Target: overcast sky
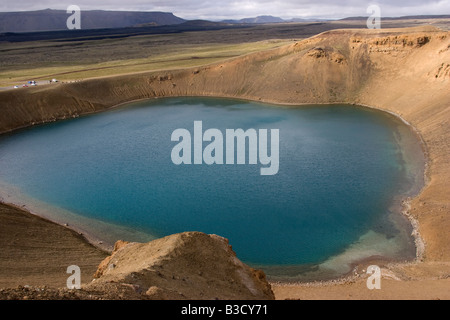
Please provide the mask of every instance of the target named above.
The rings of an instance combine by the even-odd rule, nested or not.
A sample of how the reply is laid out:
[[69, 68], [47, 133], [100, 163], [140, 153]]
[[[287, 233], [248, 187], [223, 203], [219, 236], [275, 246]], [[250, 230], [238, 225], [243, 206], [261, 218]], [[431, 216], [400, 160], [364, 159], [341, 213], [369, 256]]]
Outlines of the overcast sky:
[[113, 0], [109, 1], [103, 0], [63, 0], [59, 1], [49, 0], [23, 0], [17, 1], [1, 0], [0, 11], [6, 12], [15, 11], [29, 11], [49, 8], [54, 9], [65, 9], [72, 4], [77, 5], [83, 10], [99, 9], [104, 10], [151, 11], [171, 12], [184, 19], [206, 19], [210, 20], [233, 19], [263, 15], [272, 15], [287, 19], [292, 18], [342, 18], [350, 16], [369, 16], [366, 12], [369, 5], [376, 4], [380, 6], [382, 16], [388, 17], [410, 15], [450, 14], [450, 0], [381, 0], [375, 1], [353, 0], [321, 0], [317, 1], [303, 0], [215, 0], [211, 1], [199, 0]]

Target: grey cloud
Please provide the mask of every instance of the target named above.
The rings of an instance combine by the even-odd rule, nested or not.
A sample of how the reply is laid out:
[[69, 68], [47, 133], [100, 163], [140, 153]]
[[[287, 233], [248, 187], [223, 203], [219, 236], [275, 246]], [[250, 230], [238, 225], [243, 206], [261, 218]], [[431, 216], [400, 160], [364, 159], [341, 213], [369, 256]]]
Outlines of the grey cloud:
[[208, 19], [215, 20], [229, 18], [240, 18], [261, 15], [273, 15], [285, 18], [300, 17], [314, 17], [337, 18], [358, 15], [367, 15], [366, 10], [369, 5], [376, 4], [380, 6], [383, 16], [419, 15], [424, 14], [450, 14], [450, 0], [399, 0], [395, 1], [383, 0], [374, 1], [354, 0], [324, 0], [319, 2], [307, 0], [243, 0], [239, 1], [227, 0], [215, 1], [193, 0], [188, 1], [172, 0], [131, 0], [127, 1], [119, 0], [106, 1], [102, 0], [95, 1], [89, 0], [65, 0], [56, 2], [49, 0], [38, 1], [24, 0], [16, 2], [11, 1], [0, 3], [0, 11], [21, 11], [36, 10], [48, 8], [57, 9], [65, 9], [72, 4], [76, 4], [83, 10], [92, 10], [96, 9], [107, 10], [158, 11], [172, 12], [180, 17], [188, 19]]

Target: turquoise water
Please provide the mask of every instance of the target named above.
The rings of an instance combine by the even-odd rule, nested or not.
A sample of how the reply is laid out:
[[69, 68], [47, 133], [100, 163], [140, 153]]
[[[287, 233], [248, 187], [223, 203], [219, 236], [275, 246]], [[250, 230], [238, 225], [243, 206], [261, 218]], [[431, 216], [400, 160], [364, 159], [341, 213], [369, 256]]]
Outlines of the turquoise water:
[[[395, 196], [409, 191], [414, 183], [398, 140], [399, 128], [407, 127], [394, 117], [381, 112], [348, 105], [281, 107], [236, 100], [208, 98], [167, 98], [134, 103], [108, 112], [37, 127], [0, 138], [0, 181], [16, 187], [28, 196], [86, 217], [100, 220], [158, 237], [185, 231], [201, 231], [226, 237], [241, 260], [254, 266], [305, 266], [318, 265], [331, 257], [341, 254], [371, 230], [388, 239], [398, 237], [399, 249], [393, 256], [410, 259], [414, 254], [412, 239], [390, 220]], [[260, 176], [261, 165], [173, 165], [171, 152], [176, 143], [170, 140], [174, 129], [184, 128], [192, 132], [196, 120], [203, 121], [203, 129], [216, 128], [225, 133], [225, 129], [279, 129], [279, 172], [272, 176]], [[132, 240], [132, 235], [123, 234], [122, 239]]]

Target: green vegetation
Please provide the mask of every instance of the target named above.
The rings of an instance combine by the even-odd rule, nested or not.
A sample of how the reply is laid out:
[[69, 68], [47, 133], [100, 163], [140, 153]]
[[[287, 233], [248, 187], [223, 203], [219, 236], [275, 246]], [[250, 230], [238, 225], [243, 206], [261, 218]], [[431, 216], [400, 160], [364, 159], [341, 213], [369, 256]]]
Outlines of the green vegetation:
[[71, 81], [106, 76], [147, 71], [177, 69], [200, 66], [254, 52], [278, 47], [293, 42], [289, 40], [265, 40], [253, 42], [233, 43], [226, 43], [214, 42], [214, 37], [209, 37], [211, 42], [203, 41], [199, 43], [195, 39], [200, 35], [185, 33], [183, 34], [138, 36], [119, 39], [75, 40], [61, 42], [57, 40], [34, 42], [5, 43], [0, 46], [0, 87], [19, 85], [29, 80], [46, 81], [55, 78], [61, 81]]
[[[288, 23], [233, 27], [198, 25], [158, 29], [144, 28], [93, 30], [84, 30], [80, 33], [53, 32], [47, 33], [0, 34], [0, 88], [19, 86], [29, 80], [46, 81], [55, 78], [60, 81], [71, 81], [106, 76], [147, 71], [177, 69], [201, 66], [258, 51], [266, 50], [307, 38], [332, 29], [366, 28], [365, 20], [347, 21], [336, 21], [309, 23]], [[422, 24], [424, 20], [393, 20], [383, 22], [383, 28], [407, 27]], [[432, 22], [448, 29], [448, 19]], [[345, 47], [338, 50], [347, 50]]]

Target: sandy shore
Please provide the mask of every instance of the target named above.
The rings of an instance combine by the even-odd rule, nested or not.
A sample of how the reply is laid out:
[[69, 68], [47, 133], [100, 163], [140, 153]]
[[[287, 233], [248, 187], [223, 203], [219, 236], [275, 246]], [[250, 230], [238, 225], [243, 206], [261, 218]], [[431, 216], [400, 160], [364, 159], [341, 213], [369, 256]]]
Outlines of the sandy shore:
[[[450, 199], [448, 195], [450, 176], [450, 97], [448, 89], [450, 84], [450, 33], [431, 28], [370, 31], [366, 30], [332, 31], [280, 49], [250, 55], [222, 63], [192, 70], [142, 74], [90, 80], [79, 83], [25, 91], [0, 92], [0, 99], [5, 116], [0, 121], [0, 133], [32, 125], [104, 110], [128, 101], [155, 97], [192, 95], [234, 97], [285, 104], [343, 102], [370, 106], [399, 116], [414, 127], [422, 138], [428, 160], [426, 185], [417, 197], [410, 200], [405, 214], [410, 216], [423, 243], [423, 249], [414, 262], [399, 264], [387, 263], [376, 259], [357, 266], [352, 277], [340, 281], [310, 284], [272, 284], [277, 299], [450, 299]], [[44, 277], [42, 271], [48, 269], [53, 259], [61, 268], [71, 262], [65, 248], [73, 248], [73, 255], [86, 262], [86, 273], [102, 260], [104, 253], [95, 249], [71, 231], [55, 224], [41, 228], [47, 231], [42, 234], [31, 225], [38, 224], [29, 218], [17, 223], [7, 217], [19, 214], [16, 208], [2, 206], [2, 246], [8, 249], [1, 253], [0, 287], [30, 281], [41, 282], [60, 274], [61, 270], [56, 269]], [[382, 290], [367, 290], [365, 269], [370, 262], [382, 267]], [[17, 261], [23, 266], [20, 274], [14, 272]], [[36, 233], [30, 234], [23, 232], [23, 225]], [[32, 270], [33, 261], [42, 268]], [[57, 236], [57, 228], [66, 230]], [[52, 258], [42, 260], [43, 255]]]
[[[66, 271], [68, 266], [74, 264], [79, 265], [82, 271], [82, 283], [86, 284], [90, 282], [99, 264], [109, 254], [90, 244], [82, 235], [65, 227], [31, 214], [19, 208], [4, 204], [0, 204], [0, 241], [2, 248], [0, 255], [0, 288], [14, 288], [20, 286], [46, 286], [52, 288], [61, 288], [65, 287], [68, 275]], [[358, 299], [450, 299], [450, 278], [446, 278], [445, 270], [449, 264], [428, 264], [427, 268], [431, 269], [430, 276], [424, 274], [420, 277], [406, 280], [399, 279], [387, 268], [383, 270], [382, 290], [367, 290], [366, 281], [367, 276], [363, 273], [365, 266], [375, 262], [381, 262], [377, 261], [366, 261], [364, 265], [360, 265], [357, 269], [360, 273], [340, 280], [302, 284], [288, 284], [270, 283], [277, 299], [325, 300]], [[415, 274], [414, 269], [421, 267], [415, 263], [391, 265], [395, 270], [404, 272], [406, 278], [410, 273]], [[436, 270], [442, 270], [441, 277], [432, 276]]]
[[22, 209], [13, 206], [0, 203], [0, 243], [1, 247], [0, 254], [0, 288], [16, 287], [20, 285], [45, 286], [58, 288], [65, 287], [68, 276], [67, 269], [70, 265], [78, 265], [81, 270], [81, 279], [84, 284], [90, 282], [99, 264], [108, 254], [88, 242], [85, 238], [75, 231], [32, 214]]

